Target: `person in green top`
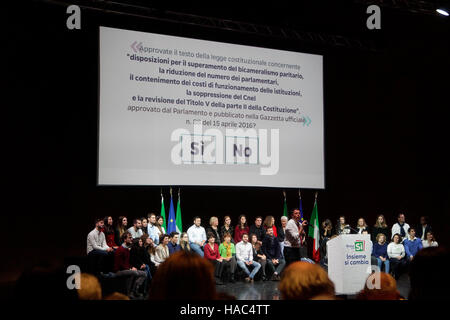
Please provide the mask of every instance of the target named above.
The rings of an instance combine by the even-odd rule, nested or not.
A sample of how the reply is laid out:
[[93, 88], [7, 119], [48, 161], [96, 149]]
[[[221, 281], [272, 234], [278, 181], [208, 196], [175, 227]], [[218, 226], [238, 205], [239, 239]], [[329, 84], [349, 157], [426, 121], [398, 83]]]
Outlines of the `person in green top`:
[[231, 272], [231, 277], [230, 281], [233, 283], [235, 282], [234, 275], [236, 268], [237, 264], [235, 254], [236, 256], [235, 246], [231, 241], [231, 235], [229, 232], [225, 232], [223, 238], [224, 236], [224, 242], [220, 244], [219, 249], [219, 253], [221, 257], [223, 257], [224, 268], [225, 268], [229, 267]]

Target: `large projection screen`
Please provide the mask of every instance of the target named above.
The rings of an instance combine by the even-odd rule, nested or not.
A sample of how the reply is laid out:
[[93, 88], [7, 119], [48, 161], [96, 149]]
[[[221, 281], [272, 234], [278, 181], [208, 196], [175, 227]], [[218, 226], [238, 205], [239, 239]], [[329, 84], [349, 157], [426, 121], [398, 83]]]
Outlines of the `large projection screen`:
[[324, 189], [323, 69], [323, 57], [318, 55], [209, 41], [104, 27], [100, 27], [99, 60], [99, 118], [98, 185], [186, 185], [287, 187]]

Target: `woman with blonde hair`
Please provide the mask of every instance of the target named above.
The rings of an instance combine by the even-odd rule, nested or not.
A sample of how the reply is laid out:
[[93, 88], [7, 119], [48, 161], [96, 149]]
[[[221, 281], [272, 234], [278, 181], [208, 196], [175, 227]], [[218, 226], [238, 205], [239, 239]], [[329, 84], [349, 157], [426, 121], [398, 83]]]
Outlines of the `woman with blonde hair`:
[[275, 225], [275, 221], [274, 217], [269, 215], [269, 216], [266, 217], [263, 224], [264, 225], [264, 229], [267, 231], [268, 228], [272, 228], [273, 230], [273, 236], [276, 237], [277, 237], [277, 229]]
[[366, 223], [364, 218], [360, 217], [357, 222], [356, 228], [357, 234], [362, 234], [364, 230], [369, 232], [369, 231], [367, 223]]
[[293, 262], [283, 272], [279, 288], [283, 299], [292, 300], [335, 300], [335, 288], [333, 282], [329, 279], [326, 271], [317, 264], [313, 264], [306, 262]]
[[381, 215], [378, 215], [375, 225], [373, 226], [372, 233], [372, 242], [376, 243], [376, 238], [379, 233], [380, 233], [384, 234], [386, 239], [391, 239], [390, 235], [390, 231], [387, 225], [385, 218], [383, 214], [379, 214]]
[[384, 234], [380, 233], [376, 236], [376, 241], [373, 245], [372, 254], [372, 256], [376, 258], [378, 267], [381, 272], [382, 265], [384, 264], [386, 273], [389, 273], [390, 269], [389, 256], [388, 258], [387, 249], [388, 244], [386, 242], [386, 238]]
[[180, 246], [182, 251], [190, 252], [191, 250], [191, 248], [189, 244], [189, 240], [187, 232], [182, 232], [180, 238]]

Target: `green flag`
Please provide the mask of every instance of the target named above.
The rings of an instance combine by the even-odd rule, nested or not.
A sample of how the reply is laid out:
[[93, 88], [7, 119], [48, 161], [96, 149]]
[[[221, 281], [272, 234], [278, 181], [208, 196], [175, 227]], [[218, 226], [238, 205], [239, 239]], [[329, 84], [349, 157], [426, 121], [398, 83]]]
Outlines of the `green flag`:
[[163, 230], [166, 230], [166, 218], [165, 213], [164, 200], [163, 195], [161, 190], [161, 212], [160, 216], [163, 217], [163, 226], [161, 226], [165, 229]]
[[310, 221], [308, 234], [312, 239], [313, 237], [313, 258], [316, 262], [320, 262], [319, 241], [319, 220], [318, 216], [317, 199], [317, 193], [316, 193], [314, 206]]
[[288, 217], [287, 202], [286, 198], [286, 194], [283, 190], [284, 197], [284, 201], [283, 216], [284, 216]]
[[176, 217], [176, 222], [177, 232], [182, 233], [182, 219], [181, 214], [180, 197], [180, 191], [179, 189], [178, 196], [177, 206]]

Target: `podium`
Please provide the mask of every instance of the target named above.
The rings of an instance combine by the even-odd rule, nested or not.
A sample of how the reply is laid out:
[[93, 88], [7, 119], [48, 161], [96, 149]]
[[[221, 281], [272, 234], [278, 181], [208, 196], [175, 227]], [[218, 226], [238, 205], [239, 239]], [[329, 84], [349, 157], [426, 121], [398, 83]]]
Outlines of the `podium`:
[[336, 294], [355, 294], [364, 288], [365, 282], [371, 273], [371, 263], [372, 243], [370, 239], [370, 235], [354, 234], [348, 234], [339, 236], [327, 241], [328, 269], [328, 276], [335, 286]]

